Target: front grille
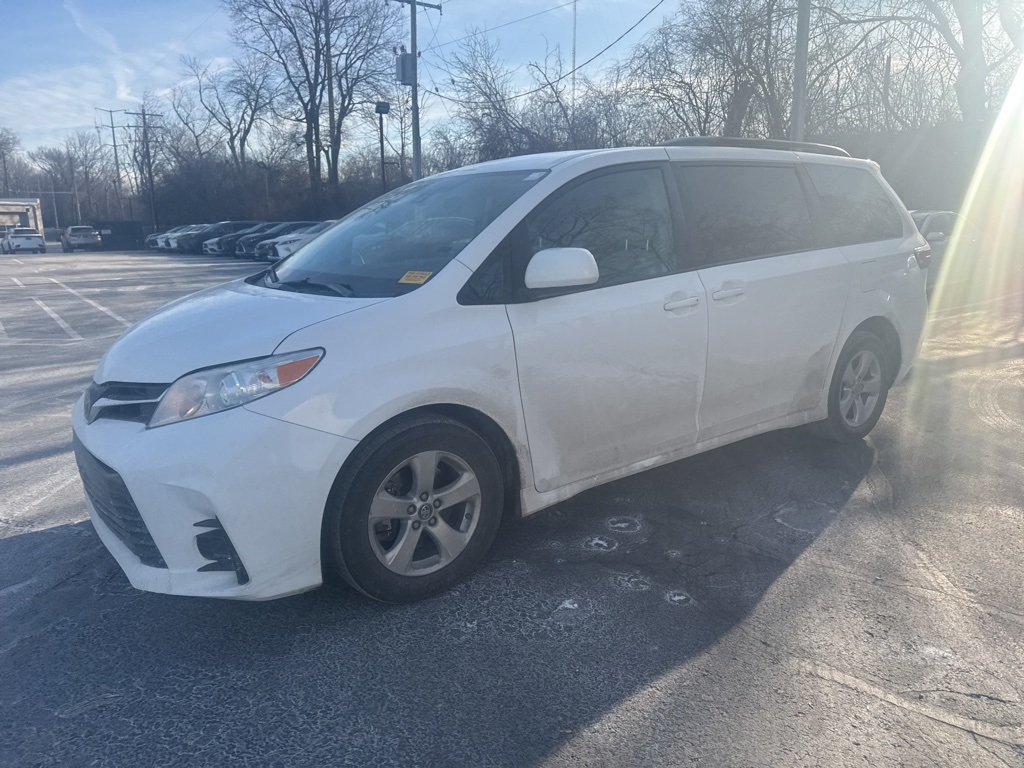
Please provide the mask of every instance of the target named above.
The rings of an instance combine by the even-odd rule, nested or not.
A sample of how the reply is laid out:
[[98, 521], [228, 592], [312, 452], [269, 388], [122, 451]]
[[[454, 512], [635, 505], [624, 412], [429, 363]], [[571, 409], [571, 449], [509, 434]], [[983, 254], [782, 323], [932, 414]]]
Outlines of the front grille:
[[96, 513], [103, 522], [144, 565], [161, 568], [168, 568], [144, 522], [128, 490], [119, 474], [92, 455], [75, 435], [73, 443], [76, 460], [86, 493]]
[[85, 402], [85, 415], [89, 423], [101, 418], [147, 423], [153, 414], [163, 394], [169, 386], [168, 384], [154, 384], [113, 382], [98, 384], [94, 382], [87, 388]]

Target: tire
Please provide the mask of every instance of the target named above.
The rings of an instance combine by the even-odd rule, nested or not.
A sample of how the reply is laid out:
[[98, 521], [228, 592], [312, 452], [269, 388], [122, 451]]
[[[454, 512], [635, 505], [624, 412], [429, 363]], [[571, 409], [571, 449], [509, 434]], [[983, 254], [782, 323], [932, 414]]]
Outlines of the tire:
[[855, 331], [848, 340], [839, 357], [828, 392], [828, 418], [809, 426], [811, 431], [819, 437], [838, 442], [854, 442], [863, 438], [874, 428], [884, 409], [888, 392], [896, 372], [889, 370], [891, 357], [887, 348], [880, 338], [866, 331]]
[[[465, 578], [477, 567], [492, 544], [501, 522], [504, 493], [500, 467], [490, 447], [478, 434], [460, 422], [442, 416], [428, 415], [402, 421], [366, 441], [338, 475], [325, 510], [322, 545], [325, 574], [329, 579], [341, 577], [360, 592], [374, 599], [391, 603], [412, 602], [442, 592]], [[422, 469], [425, 479], [420, 480], [418, 469]]]

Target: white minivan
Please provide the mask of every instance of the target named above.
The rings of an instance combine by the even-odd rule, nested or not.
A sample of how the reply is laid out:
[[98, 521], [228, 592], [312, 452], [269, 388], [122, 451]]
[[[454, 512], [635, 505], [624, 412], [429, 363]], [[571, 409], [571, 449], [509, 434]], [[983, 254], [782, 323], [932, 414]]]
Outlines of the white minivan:
[[285, 261], [264, 272], [180, 299], [129, 329], [106, 353], [73, 413], [75, 451], [96, 531], [137, 588], [176, 594], [265, 600], [307, 590], [336, 575], [372, 598], [396, 602], [419, 599], [445, 589], [471, 572], [494, 541], [504, 512], [525, 516], [594, 486], [772, 429], [808, 424], [827, 439], [859, 440], [876, 425], [890, 387], [908, 372], [924, 323], [927, 244], [874, 163], [832, 148], [776, 142], [684, 141], [660, 147], [580, 151], [516, 157], [459, 169], [404, 186], [362, 207]]

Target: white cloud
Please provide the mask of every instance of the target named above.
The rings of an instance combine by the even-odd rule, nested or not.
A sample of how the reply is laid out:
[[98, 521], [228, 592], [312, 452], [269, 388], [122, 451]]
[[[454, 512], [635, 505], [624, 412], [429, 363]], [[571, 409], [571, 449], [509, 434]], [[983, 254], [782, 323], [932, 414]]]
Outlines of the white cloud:
[[108, 61], [110, 72], [114, 79], [116, 96], [120, 101], [137, 102], [142, 100], [133, 94], [131, 86], [134, 73], [127, 63], [126, 57], [112, 34], [107, 30], [97, 24], [78, 7], [77, 0], [64, 0], [63, 8], [68, 11], [76, 25], [82, 33], [92, 40], [109, 54]]
[[0, 102], [0, 124], [10, 128], [19, 135], [25, 148], [32, 149], [40, 145], [60, 142], [68, 132], [80, 129], [92, 129], [98, 116], [92, 106], [103, 104], [110, 98], [101, 68], [93, 65], [82, 65], [0, 80], [0, 90], [5, 96]]

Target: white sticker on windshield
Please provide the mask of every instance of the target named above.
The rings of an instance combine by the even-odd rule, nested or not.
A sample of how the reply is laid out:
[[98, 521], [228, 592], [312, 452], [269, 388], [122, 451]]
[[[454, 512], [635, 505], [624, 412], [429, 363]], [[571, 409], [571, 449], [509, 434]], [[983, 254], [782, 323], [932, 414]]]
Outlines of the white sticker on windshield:
[[531, 174], [524, 178], [525, 181], [536, 181], [542, 178], [547, 172], [542, 171], [538, 171]]

